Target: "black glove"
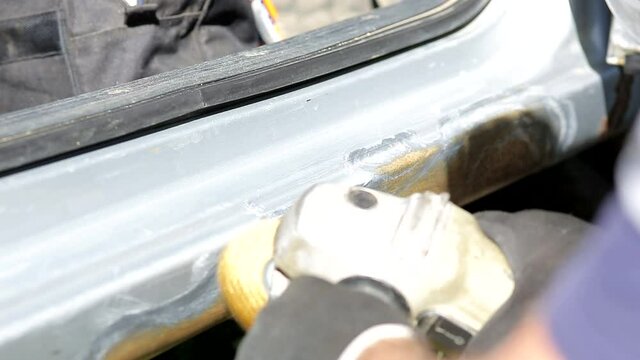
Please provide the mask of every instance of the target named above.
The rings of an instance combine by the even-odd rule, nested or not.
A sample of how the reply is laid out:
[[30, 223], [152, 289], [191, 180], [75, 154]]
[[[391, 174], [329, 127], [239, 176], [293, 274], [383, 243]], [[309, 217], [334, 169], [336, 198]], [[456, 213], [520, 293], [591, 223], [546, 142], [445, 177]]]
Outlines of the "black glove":
[[338, 359], [348, 345], [359, 335], [366, 330], [380, 324], [397, 324], [408, 327], [408, 313], [400, 307], [344, 284], [333, 284], [317, 278], [309, 277], [300, 277], [293, 280], [285, 292], [279, 297], [271, 302], [259, 315], [253, 327], [245, 337], [236, 356], [236, 360], [329, 360]]

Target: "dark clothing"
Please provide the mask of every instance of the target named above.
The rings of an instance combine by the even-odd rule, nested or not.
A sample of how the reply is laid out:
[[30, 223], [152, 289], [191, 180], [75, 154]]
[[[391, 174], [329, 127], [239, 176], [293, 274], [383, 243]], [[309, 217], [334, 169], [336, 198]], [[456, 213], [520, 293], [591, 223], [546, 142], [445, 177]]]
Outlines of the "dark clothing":
[[594, 360], [598, 359], [640, 359], [640, 347], [637, 342], [637, 331], [640, 320], [640, 233], [632, 221], [621, 207], [619, 201], [614, 200], [606, 207], [600, 220], [601, 232], [592, 234], [584, 251], [557, 280], [545, 303], [545, 311], [554, 342], [566, 359]]
[[474, 214], [484, 232], [501, 248], [510, 264], [515, 278], [515, 289], [508, 301], [503, 305], [471, 342], [467, 350], [471, 353], [485, 353], [506, 337], [531, 306], [531, 302], [537, 300], [548, 286], [555, 273], [567, 263], [588, 232], [594, 229], [590, 224], [571, 215], [541, 210], [527, 210], [514, 213], [509, 213], [498, 211], [487, 211]]
[[203, 62], [258, 45], [259, 40], [250, 5], [250, 0], [146, 0], [143, 6], [129, 7], [121, 0], [1, 0], [0, 5], [0, 113], [16, 110], [41, 104]]

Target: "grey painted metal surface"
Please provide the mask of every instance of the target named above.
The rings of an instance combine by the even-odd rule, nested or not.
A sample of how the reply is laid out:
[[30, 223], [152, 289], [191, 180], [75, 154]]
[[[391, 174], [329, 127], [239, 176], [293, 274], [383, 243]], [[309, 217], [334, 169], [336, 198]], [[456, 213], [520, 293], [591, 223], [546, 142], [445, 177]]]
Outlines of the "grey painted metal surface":
[[[600, 77], [591, 69], [579, 43], [568, 2], [553, 0], [493, 0], [481, 15], [467, 27], [446, 38], [331, 79], [289, 93], [204, 118], [163, 131], [0, 179], [0, 326], [0, 359], [78, 359], [103, 357], [115, 343], [145, 328], [175, 323], [198, 314], [218, 300], [214, 274], [216, 254], [236, 231], [258, 219], [277, 215], [310, 185], [322, 181], [335, 181], [353, 184], [384, 184], [390, 174], [379, 169], [387, 163], [435, 145], [450, 149], [451, 140], [473, 126], [508, 113], [531, 110], [542, 114], [554, 137], [554, 159], [599, 137], [606, 112]], [[430, 174], [426, 167], [401, 179], [401, 187], [413, 188], [410, 183]]]
[[89, 147], [100, 146], [151, 131], [155, 127], [173, 125], [199, 114], [221, 110], [235, 102], [321, 77], [448, 34], [464, 26], [481, 11], [489, 0], [422, 0], [406, 2], [346, 21], [283, 41], [185, 68], [172, 71], [97, 91], [14, 112], [0, 115], [0, 176], [16, 172], [56, 157], [87, 151]]

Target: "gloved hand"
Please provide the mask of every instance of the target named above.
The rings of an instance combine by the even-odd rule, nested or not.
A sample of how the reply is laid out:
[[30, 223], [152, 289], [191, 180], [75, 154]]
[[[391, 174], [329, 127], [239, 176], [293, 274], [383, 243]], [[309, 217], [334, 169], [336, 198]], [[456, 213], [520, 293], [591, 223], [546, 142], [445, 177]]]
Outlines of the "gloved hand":
[[[402, 313], [394, 306], [383, 306], [383, 302], [354, 290], [353, 284], [333, 286], [304, 276], [309, 275], [338, 283], [348, 279], [367, 277], [386, 284], [397, 291], [409, 303], [413, 314], [429, 309], [456, 321], [459, 325], [468, 326], [467, 320], [484, 305], [494, 309], [483, 313], [491, 319], [475, 335], [467, 349], [481, 354], [499, 342], [522, 315], [524, 309], [537, 295], [557, 268], [576, 246], [590, 226], [585, 222], [569, 215], [536, 210], [515, 213], [485, 212], [472, 216], [447, 201], [446, 195], [418, 194], [406, 199], [398, 198], [367, 189], [342, 187], [337, 185], [323, 185], [310, 190], [284, 217], [276, 238], [274, 260], [278, 268], [292, 280], [292, 284], [282, 297], [275, 299], [260, 316], [240, 348], [239, 359], [263, 358], [267, 359], [330, 358], [329, 352], [340, 353], [358, 333], [376, 324], [403, 323]], [[514, 273], [515, 289], [507, 302], [491, 297], [493, 282], [505, 278], [505, 271]], [[491, 278], [491, 272], [501, 274]]]
[[328, 184], [317, 186], [308, 191], [284, 217], [276, 235], [274, 256], [273, 260], [277, 269], [290, 278], [313, 276], [333, 283], [357, 281], [368, 279], [395, 290], [405, 301], [414, 319], [426, 312], [445, 314], [447, 318], [474, 334], [510, 296], [514, 286], [511, 272], [506, 259], [498, 247], [484, 235], [473, 216], [448, 201], [448, 196], [429, 193], [415, 194], [407, 198], [401, 198], [364, 188]]

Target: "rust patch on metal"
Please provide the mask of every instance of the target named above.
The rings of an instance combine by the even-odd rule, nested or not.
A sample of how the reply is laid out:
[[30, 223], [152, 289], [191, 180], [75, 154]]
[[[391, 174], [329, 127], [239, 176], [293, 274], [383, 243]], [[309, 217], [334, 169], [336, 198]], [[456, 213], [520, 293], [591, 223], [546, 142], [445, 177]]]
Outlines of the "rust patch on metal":
[[450, 192], [453, 201], [462, 205], [543, 167], [554, 159], [557, 147], [557, 137], [547, 118], [531, 111], [514, 111], [489, 120], [470, 129], [461, 128], [460, 133], [448, 142], [412, 151], [376, 169], [376, 176], [367, 186], [404, 196], [417, 192], [431, 191], [436, 192]]
[[175, 325], [150, 329], [131, 336], [127, 338], [109, 350], [105, 358], [111, 360], [149, 359], [186, 339], [194, 336], [212, 326], [223, 321], [229, 317], [226, 307], [223, 303], [218, 303], [213, 306], [198, 316]]
[[466, 203], [535, 171], [550, 163], [557, 154], [557, 136], [546, 118], [529, 111], [509, 113], [476, 127], [469, 132], [458, 137], [457, 141], [460, 145], [459, 150], [449, 158], [448, 165], [449, 180], [448, 185], [453, 200], [462, 203]]

